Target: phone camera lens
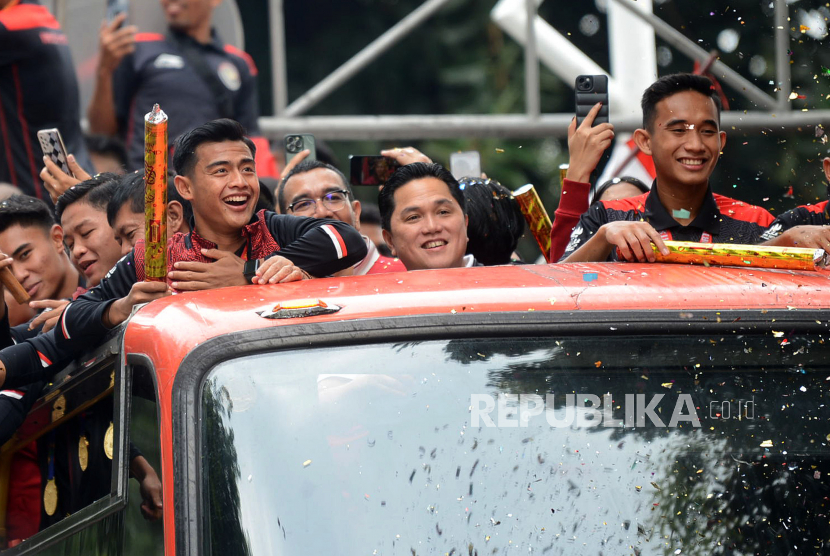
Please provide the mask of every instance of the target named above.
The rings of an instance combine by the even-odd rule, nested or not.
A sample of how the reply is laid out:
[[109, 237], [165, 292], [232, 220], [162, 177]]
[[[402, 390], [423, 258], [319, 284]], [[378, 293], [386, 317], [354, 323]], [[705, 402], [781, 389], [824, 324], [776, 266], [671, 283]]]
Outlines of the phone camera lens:
[[590, 90], [593, 84], [591, 77], [582, 77], [578, 79], [577, 86], [578, 90], [585, 91]]
[[290, 152], [295, 153], [300, 152], [303, 148], [303, 138], [300, 136], [290, 136], [286, 138], [286, 149]]

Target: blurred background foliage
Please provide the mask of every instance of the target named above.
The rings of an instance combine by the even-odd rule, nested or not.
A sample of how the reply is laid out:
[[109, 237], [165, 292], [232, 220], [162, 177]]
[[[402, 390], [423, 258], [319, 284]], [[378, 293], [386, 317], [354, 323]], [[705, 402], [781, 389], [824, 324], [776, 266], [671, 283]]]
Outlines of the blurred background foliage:
[[[489, 14], [496, 0], [456, 0], [314, 108], [308, 115], [444, 114], [488, 114], [524, 112], [524, 74], [523, 49], [489, 20]], [[772, 127], [761, 132], [744, 133], [727, 129], [728, 141], [712, 182], [714, 191], [760, 205], [776, 214], [800, 204], [825, 200], [827, 184], [821, 171], [821, 158], [828, 155], [828, 148], [817, 135], [816, 124], [796, 128]], [[285, 1], [289, 102], [294, 100], [419, 5], [421, 0]], [[771, 95], [776, 95], [772, 3], [768, 0], [696, 0], [654, 0], [654, 13], [707, 50], [717, 49], [721, 60]], [[528, 182], [536, 185], [552, 217], [559, 200], [558, 165], [567, 161], [567, 144], [564, 136], [530, 140], [474, 139], [460, 137], [454, 140], [412, 142], [439, 163], [447, 163], [450, 151], [480, 150], [483, 170], [512, 190]], [[791, 101], [792, 109], [821, 109], [830, 105], [830, 53], [825, 46], [830, 4], [803, 0], [789, 0], [792, 89], [806, 98]], [[538, 10], [543, 18], [603, 67], [609, 69], [606, 10], [607, 0], [572, 2], [545, 0]], [[270, 99], [270, 51], [266, 18], [267, 0], [248, 0], [239, 3], [247, 38], [246, 48], [259, 64], [262, 114], [274, 114]], [[573, 89], [541, 65], [541, 105], [543, 113], [573, 112]], [[392, 142], [329, 142], [341, 169], [347, 170], [348, 154], [373, 154], [386, 147], [406, 145]], [[658, 74], [693, 70], [692, 62], [658, 38]], [[757, 107], [723, 83], [732, 110], [753, 110]], [[521, 249], [525, 257], [535, 257], [531, 241]], [[363, 201], [373, 199], [375, 191], [357, 193]]]

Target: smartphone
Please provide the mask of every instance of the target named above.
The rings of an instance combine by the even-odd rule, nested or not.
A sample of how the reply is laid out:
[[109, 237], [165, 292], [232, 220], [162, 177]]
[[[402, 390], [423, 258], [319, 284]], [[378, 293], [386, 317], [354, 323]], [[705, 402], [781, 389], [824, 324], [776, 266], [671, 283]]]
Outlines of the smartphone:
[[112, 22], [116, 17], [122, 13], [128, 13], [129, 9], [129, 0], [107, 0], [106, 17], [106, 22]]
[[49, 129], [42, 129], [37, 132], [37, 136], [41, 146], [44, 155], [49, 157], [63, 172], [73, 177], [75, 177], [69, 169], [67, 161], [67, 151], [59, 131], [56, 127]]
[[609, 122], [609, 114], [608, 79], [606, 75], [581, 75], [576, 78], [575, 87], [575, 108], [577, 120], [579, 126], [584, 118], [597, 102], [601, 102], [602, 106], [597, 116], [594, 121], [594, 125]]
[[286, 164], [291, 161], [294, 157], [302, 151], [308, 149], [310, 153], [305, 160], [316, 160], [316, 142], [314, 136], [310, 134], [294, 134], [292, 135], [285, 135], [284, 140], [285, 158]]
[[393, 159], [378, 155], [361, 156], [353, 155], [349, 155], [350, 167], [350, 185], [383, 185], [400, 165]]
[[480, 153], [477, 151], [463, 151], [451, 153], [450, 158], [450, 170], [453, 176], [458, 180], [467, 177], [479, 178], [481, 175], [481, 170]]

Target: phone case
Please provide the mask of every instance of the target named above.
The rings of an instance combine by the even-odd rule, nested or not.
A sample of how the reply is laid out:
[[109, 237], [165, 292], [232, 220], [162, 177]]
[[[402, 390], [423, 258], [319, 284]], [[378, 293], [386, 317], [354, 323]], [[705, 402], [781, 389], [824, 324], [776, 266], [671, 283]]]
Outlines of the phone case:
[[67, 162], [67, 152], [58, 129], [54, 128], [50, 129], [39, 130], [37, 134], [43, 153], [47, 156], [65, 173], [71, 176], [73, 175], [70, 171]]
[[[590, 111], [597, 102], [602, 102], [602, 106], [597, 116], [594, 121], [594, 125], [609, 122], [609, 110], [608, 77], [605, 75], [581, 75], [576, 78], [575, 93], [575, 109], [577, 120], [577, 125], [581, 124], [583, 119]], [[590, 80], [590, 87], [587, 86], [588, 81], [585, 79]]]
[[313, 135], [309, 134], [289, 134], [284, 137], [284, 147], [286, 164], [290, 162], [299, 152], [306, 149], [310, 150], [310, 154], [303, 160], [316, 160], [316, 141]]

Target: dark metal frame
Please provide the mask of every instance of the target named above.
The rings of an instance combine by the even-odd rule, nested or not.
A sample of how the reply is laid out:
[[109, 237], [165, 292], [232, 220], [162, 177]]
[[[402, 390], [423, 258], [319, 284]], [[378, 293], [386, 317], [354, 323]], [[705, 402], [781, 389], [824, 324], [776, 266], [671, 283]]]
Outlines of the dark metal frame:
[[824, 312], [817, 310], [756, 310], [697, 311], [639, 311], [527, 312], [429, 315], [297, 325], [231, 333], [207, 341], [185, 356], [175, 379], [172, 401], [175, 516], [176, 528], [176, 555], [183, 556], [211, 553], [206, 544], [201, 465], [201, 400], [205, 375], [219, 363], [241, 356], [280, 350], [362, 345], [382, 342], [463, 338], [548, 336], [556, 334], [571, 336], [597, 335], [608, 336], [634, 335], [651, 336], [683, 333], [732, 334], [768, 334], [773, 328], [796, 327], [803, 332], [828, 332], [830, 325]]
[[123, 347], [120, 333], [83, 358], [73, 363], [53, 378], [54, 387], [44, 391], [42, 398], [57, 390], [64, 391], [76, 383], [98, 372], [105, 372], [104, 368], [116, 367], [113, 395], [114, 442], [113, 457], [113, 472], [110, 494], [38, 533], [18, 545], [3, 552], [4, 555], [25, 555], [37, 553], [66, 539], [80, 531], [125, 507], [127, 502], [127, 483], [128, 479], [126, 430], [129, 425], [130, 400], [128, 394], [128, 386], [129, 382], [123, 362], [117, 358]]

